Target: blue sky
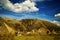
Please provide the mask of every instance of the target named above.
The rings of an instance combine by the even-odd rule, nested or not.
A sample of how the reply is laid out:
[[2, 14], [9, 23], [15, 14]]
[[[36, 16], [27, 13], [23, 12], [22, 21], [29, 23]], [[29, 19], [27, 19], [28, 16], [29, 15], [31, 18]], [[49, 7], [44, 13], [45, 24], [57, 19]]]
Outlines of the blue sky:
[[[27, 0], [5, 0], [5, 1], [3, 0], [3, 1], [1, 0], [1, 2], [0, 2], [0, 15], [1, 17], [8, 17], [8, 18], [13, 18], [13, 19], [23, 19], [23, 18], [40, 18], [40, 19], [49, 20], [49, 21], [54, 21], [55, 19], [58, 19], [59, 20], [60, 19], [60, 15], [59, 18], [55, 18], [55, 15], [59, 13], [60, 14], [60, 0], [32, 0], [32, 3], [31, 3], [31, 0], [28, 0], [28, 2], [27, 2], [28, 4], [27, 4], [27, 6], [26, 6], [26, 2], [25, 1], [27, 1]], [[23, 5], [23, 6], [21, 6], [24, 2], [25, 4]], [[27, 8], [28, 5], [30, 6]], [[28, 3], [29, 1], [30, 3]], [[20, 6], [22, 7], [20, 8]], [[18, 8], [20, 8], [19, 10]], [[22, 8], [22, 10], [20, 10]], [[30, 5], [30, 4], [32, 4]], [[17, 6], [15, 7], [15, 6]], [[7, 4], [7, 5], [6, 5]], [[11, 5], [11, 6], [10, 6]], [[25, 6], [24, 5], [25, 5]], [[33, 6], [33, 7], [32, 6]], [[17, 7], [17, 8], [16, 7]], [[15, 9], [16, 8], [16, 9]], [[31, 9], [32, 8], [32, 9]]]

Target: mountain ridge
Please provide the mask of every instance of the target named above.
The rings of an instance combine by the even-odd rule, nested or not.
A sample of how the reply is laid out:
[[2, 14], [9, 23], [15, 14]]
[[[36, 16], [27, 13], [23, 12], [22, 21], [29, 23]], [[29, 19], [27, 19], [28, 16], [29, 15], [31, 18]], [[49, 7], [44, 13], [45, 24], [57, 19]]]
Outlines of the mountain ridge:
[[[29, 34], [31, 34], [32, 33], [33, 34], [33, 33], [37, 33], [41, 35], [46, 35], [46, 34], [57, 34], [60, 31], [59, 29], [60, 29], [60, 27], [55, 24], [52, 23], [44, 20], [40, 20], [40, 19], [22, 19], [22, 20], [14, 20], [12, 19], [12, 20], [8, 18], [8, 19], [7, 18], [0, 18], [2, 20], [0, 22], [3, 23], [7, 24], [11, 29], [14, 29], [18, 33], [18, 32], [22, 32], [22, 34], [28, 34], [28, 32], [30, 32]], [[1, 22], [2, 21], [2, 22]], [[12, 33], [12, 32], [11, 33]]]

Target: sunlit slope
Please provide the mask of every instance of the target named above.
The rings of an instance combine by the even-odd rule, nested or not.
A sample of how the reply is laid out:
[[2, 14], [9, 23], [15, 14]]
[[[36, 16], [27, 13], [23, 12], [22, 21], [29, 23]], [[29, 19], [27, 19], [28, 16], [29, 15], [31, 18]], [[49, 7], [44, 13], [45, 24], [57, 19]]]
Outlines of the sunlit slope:
[[42, 35], [43, 34], [55, 34], [59, 33], [60, 29], [60, 27], [55, 24], [52, 23], [44, 20], [38, 19], [27, 19], [17, 20], [6, 18], [0, 18], [1, 22], [0, 20], [0, 27], [4, 22], [4, 26], [5, 24], [6, 28], [11, 30], [9, 31], [8, 29], [9, 32], [11, 31], [11, 33], [13, 29], [14, 32], [14, 30], [18, 32], [23, 32], [24, 33], [31, 32], [38, 33]]

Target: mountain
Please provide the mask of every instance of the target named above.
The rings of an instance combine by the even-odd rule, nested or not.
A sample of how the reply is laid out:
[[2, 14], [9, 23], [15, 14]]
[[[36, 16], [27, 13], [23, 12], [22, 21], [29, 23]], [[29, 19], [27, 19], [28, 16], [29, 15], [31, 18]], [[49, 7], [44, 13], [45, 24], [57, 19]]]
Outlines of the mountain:
[[[4, 29], [6, 31], [7, 28], [7, 32], [5, 33], [9, 32], [7, 33], [11, 33], [15, 34], [13, 33], [17, 34], [28, 35], [29, 33], [29, 35], [33, 34], [46, 35], [56, 34], [60, 34], [59, 30], [60, 32], [60, 27], [55, 24], [52, 23], [44, 20], [38, 19], [26, 19], [16, 20], [8, 18], [0, 18], [0, 32], [2, 28], [3, 29]], [[3, 31], [2, 30], [2, 32], [3, 32]], [[4, 27], [4, 28], [3, 28], [3, 27]]]

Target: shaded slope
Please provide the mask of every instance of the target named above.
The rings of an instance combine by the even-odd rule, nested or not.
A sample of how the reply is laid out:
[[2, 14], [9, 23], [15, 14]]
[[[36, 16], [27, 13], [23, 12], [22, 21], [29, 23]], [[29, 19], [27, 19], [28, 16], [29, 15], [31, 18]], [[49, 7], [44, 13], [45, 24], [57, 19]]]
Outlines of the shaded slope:
[[[40, 19], [23, 19], [23, 20], [21, 20], [21, 23], [26, 26], [25, 26], [30, 28], [30, 27], [33, 27], [33, 28], [39, 29], [40, 27], [44, 27], [49, 29], [49, 28], [51, 29], [51, 28], [57, 30], [57, 28], [59, 28], [59, 26], [57, 26], [56, 24], [53, 24], [54, 23], [48, 22], [48, 21], [40, 20]], [[31, 26], [29, 27], [29, 26]], [[56, 29], [55, 28], [56, 28]]]

